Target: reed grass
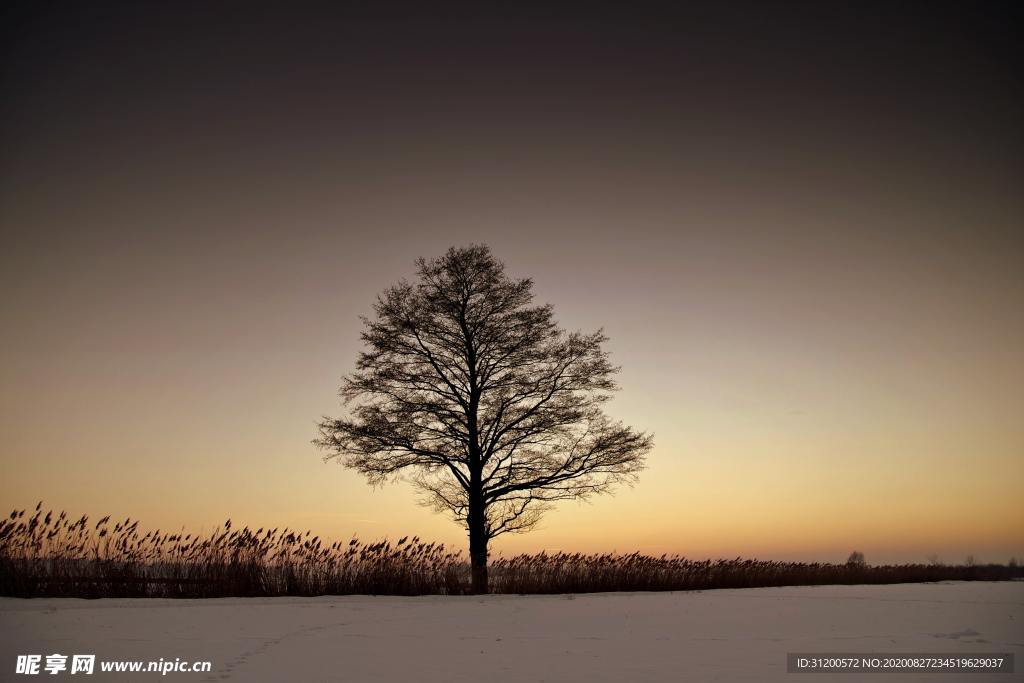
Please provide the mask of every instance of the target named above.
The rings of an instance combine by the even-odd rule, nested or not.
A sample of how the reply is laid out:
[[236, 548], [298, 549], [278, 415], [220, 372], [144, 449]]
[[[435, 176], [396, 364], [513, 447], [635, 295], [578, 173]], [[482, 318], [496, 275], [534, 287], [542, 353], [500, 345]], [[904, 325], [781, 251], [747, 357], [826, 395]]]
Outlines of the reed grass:
[[114, 521], [105, 516], [93, 524], [86, 515], [73, 520], [64, 513], [42, 512], [41, 503], [32, 514], [16, 510], [0, 523], [0, 595], [22, 597], [202, 597], [349, 594], [379, 594], [410, 595], [460, 592], [465, 581], [460, 554], [447, 551], [444, 546], [407, 537], [395, 542], [364, 543], [356, 539], [330, 543], [310, 534], [287, 529], [233, 529], [231, 520], [206, 536], [156, 530], [142, 533], [137, 520]]
[[[469, 567], [463, 554], [415, 537], [369, 543], [356, 540], [332, 542], [293, 529], [234, 528], [231, 521], [203, 536], [180, 532], [140, 531], [138, 520], [101, 518], [94, 523], [86, 516], [71, 518], [64, 512], [43, 511], [41, 502], [31, 514], [17, 509], [0, 522], [0, 595], [14, 597], [143, 597], [188, 598], [247, 596], [382, 594], [392, 595], [463, 594], [469, 592]], [[949, 580], [1005, 580], [1024, 577], [1024, 569], [1016, 566], [918, 564], [873, 566], [861, 563], [840, 564], [776, 562], [741, 559], [691, 560], [680, 556], [544, 553], [493, 559], [490, 565], [491, 591], [501, 593], [542, 594], [617, 591], [657, 591], [797, 585], [898, 583]]]
[[782, 562], [747, 559], [692, 560], [676, 555], [649, 556], [640, 554], [596, 554], [541, 553], [494, 560], [491, 571], [501, 592], [531, 594], [624, 591], [658, 591], [840, 584], [880, 584], [926, 582], [949, 580], [1008, 580], [1024, 576], [1020, 570], [1002, 565], [959, 566], [923, 564], [883, 565]]

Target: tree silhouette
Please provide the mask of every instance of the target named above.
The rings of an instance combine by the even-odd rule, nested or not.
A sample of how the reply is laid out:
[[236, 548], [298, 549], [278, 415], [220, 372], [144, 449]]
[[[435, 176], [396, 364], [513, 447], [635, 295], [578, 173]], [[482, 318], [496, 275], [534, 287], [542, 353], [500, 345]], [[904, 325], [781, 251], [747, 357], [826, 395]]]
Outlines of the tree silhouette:
[[349, 407], [348, 418], [323, 418], [316, 443], [333, 458], [365, 475], [374, 485], [404, 473], [426, 495], [421, 502], [449, 514], [468, 529], [474, 593], [487, 593], [487, 546], [499, 534], [530, 530], [553, 501], [583, 498], [608, 491], [614, 484], [635, 479], [653, 438], [607, 418], [600, 407], [617, 387], [612, 378], [617, 371], [600, 345], [607, 339], [601, 331], [592, 334], [568, 333], [557, 326], [551, 305], [534, 306], [531, 279], [511, 279], [486, 246], [475, 245], [451, 249], [437, 260], [417, 259], [419, 281], [413, 284], [403, 280], [377, 297], [374, 319], [364, 318], [363, 343], [355, 371], [344, 379], [340, 393]]

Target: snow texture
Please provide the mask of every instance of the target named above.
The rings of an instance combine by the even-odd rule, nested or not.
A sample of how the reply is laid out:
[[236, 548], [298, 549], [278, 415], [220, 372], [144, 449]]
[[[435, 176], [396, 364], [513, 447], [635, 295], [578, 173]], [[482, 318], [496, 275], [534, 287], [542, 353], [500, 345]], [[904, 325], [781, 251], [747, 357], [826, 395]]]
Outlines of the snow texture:
[[[875, 586], [829, 586], [662, 593], [616, 593], [567, 596], [399, 597], [352, 596], [348, 597], [173, 600], [0, 599], [0, 680], [32, 680], [36, 677], [14, 675], [17, 654], [97, 654], [97, 659], [168, 660], [212, 660], [213, 673], [94, 674], [82, 680], [303, 681], [495, 681], [573, 681], [631, 683], [646, 681], [873, 681], [1019, 681], [1024, 662], [1024, 582], [984, 583], [980, 582]], [[1014, 652], [1017, 662], [1015, 674], [902, 674], [786, 674], [786, 652]], [[58, 676], [39, 674], [41, 680], [79, 679], [64, 672]]]

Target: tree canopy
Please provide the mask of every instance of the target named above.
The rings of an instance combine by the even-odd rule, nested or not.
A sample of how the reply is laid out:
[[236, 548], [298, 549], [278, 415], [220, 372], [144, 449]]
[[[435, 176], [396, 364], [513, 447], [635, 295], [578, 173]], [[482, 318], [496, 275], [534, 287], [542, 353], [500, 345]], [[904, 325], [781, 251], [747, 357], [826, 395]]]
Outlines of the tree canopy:
[[601, 346], [607, 339], [601, 330], [589, 334], [565, 331], [556, 324], [551, 305], [533, 305], [533, 281], [511, 278], [485, 245], [449, 249], [441, 258], [417, 261], [418, 282], [402, 281], [379, 295], [372, 318], [364, 318], [363, 349], [353, 372], [345, 378], [340, 392], [349, 408], [346, 418], [323, 418], [316, 443], [332, 457], [378, 484], [396, 476], [407, 476], [424, 495], [422, 502], [468, 526], [473, 564], [486, 563], [486, 541], [500, 534], [530, 530], [554, 501], [583, 498], [608, 491], [613, 485], [634, 480], [652, 443], [652, 437], [608, 418], [601, 409], [617, 387], [613, 377], [617, 371]]

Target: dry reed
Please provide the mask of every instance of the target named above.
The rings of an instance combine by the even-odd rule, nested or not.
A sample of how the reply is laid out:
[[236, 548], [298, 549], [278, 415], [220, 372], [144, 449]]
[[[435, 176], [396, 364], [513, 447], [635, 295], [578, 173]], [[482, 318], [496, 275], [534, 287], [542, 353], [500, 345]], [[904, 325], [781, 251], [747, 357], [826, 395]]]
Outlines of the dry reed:
[[[72, 519], [63, 512], [43, 512], [41, 502], [30, 515], [19, 509], [0, 522], [0, 595], [18, 597], [155, 597], [186, 598], [248, 596], [378, 594], [403, 595], [468, 593], [469, 569], [462, 554], [415, 537], [367, 544], [356, 539], [330, 543], [310, 534], [287, 529], [234, 529], [230, 520], [215, 531], [201, 536], [182, 532], [140, 531], [138, 520], [112, 521], [109, 516], [92, 523], [87, 516]], [[677, 556], [545, 553], [493, 559], [490, 571], [493, 592], [546, 594], [615, 591], [654, 591], [801, 585], [923, 582], [945, 580], [1005, 580], [1024, 577], [1024, 567], [995, 565], [883, 565], [774, 562], [753, 560], [692, 560]]]

